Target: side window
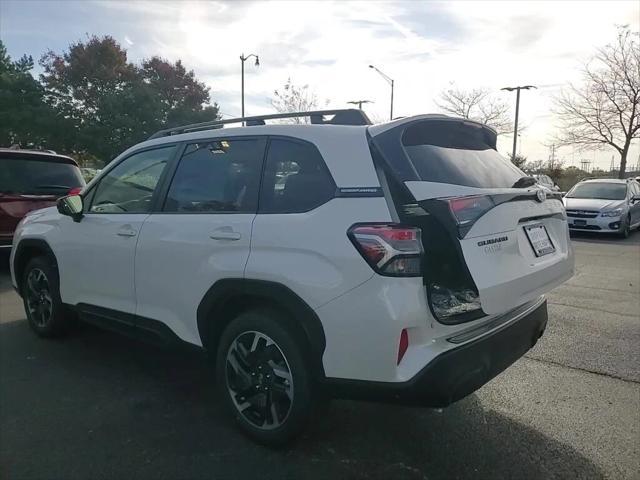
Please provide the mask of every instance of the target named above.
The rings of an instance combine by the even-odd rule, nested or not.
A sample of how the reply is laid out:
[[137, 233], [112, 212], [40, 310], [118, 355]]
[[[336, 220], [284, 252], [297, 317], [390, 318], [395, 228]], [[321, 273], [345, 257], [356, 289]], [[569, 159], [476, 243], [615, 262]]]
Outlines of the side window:
[[152, 197], [159, 180], [176, 147], [171, 146], [142, 152], [132, 155], [119, 164], [105, 175], [97, 186], [88, 213], [150, 213]]
[[294, 213], [305, 212], [324, 204], [334, 196], [336, 187], [318, 150], [312, 144], [283, 139], [273, 139], [270, 143], [266, 161], [264, 176], [260, 199], [260, 213]]
[[245, 212], [254, 213], [257, 207], [258, 191], [264, 151], [266, 140], [260, 139], [234, 139], [207, 141], [187, 145], [174, 176], [165, 203], [164, 212]]

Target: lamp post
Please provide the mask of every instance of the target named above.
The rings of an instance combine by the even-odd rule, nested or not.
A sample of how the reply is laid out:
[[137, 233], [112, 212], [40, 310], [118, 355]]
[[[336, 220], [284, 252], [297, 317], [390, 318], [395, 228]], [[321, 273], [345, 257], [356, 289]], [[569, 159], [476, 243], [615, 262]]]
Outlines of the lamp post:
[[[255, 66], [260, 66], [258, 54], [251, 54], [246, 56], [242, 53], [240, 57], [241, 63], [241, 117], [244, 119], [245, 115], [244, 102], [244, 62], [250, 58], [255, 56]], [[244, 120], [241, 124], [244, 126]]]
[[356, 100], [354, 101], [348, 101], [347, 103], [355, 105], [358, 105], [358, 109], [362, 110], [362, 104], [369, 103], [375, 103], [369, 100]]
[[393, 110], [394, 88], [394, 80], [392, 79], [381, 71], [376, 67], [373, 65], [369, 65], [369, 68], [373, 69], [379, 74], [390, 84], [391, 88], [391, 92], [390, 113], [390, 120], [393, 120]]
[[517, 140], [518, 134], [518, 121], [519, 113], [520, 91], [522, 90], [537, 89], [537, 87], [532, 85], [528, 85], [524, 86], [510, 87], [505, 87], [500, 90], [510, 91], [510, 92], [515, 90], [517, 92], [516, 99], [516, 104], [515, 121], [513, 139], [512, 159], [514, 159], [516, 155]]

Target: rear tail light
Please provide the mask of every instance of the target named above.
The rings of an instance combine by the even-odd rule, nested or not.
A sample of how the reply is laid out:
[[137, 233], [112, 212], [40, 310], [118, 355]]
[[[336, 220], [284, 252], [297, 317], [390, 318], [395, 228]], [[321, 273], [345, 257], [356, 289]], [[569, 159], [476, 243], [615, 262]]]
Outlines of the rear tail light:
[[420, 228], [402, 226], [395, 224], [358, 224], [350, 228], [348, 232], [349, 237], [357, 249], [371, 267], [379, 274], [389, 276], [421, 276], [422, 249], [421, 232]]
[[442, 199], [448, 204], [449, 209], [459, 226], [465, 226], [473, 223], [480, 217], [495, 206], [493, 200], [488, 196], [466, 196], [462, 197], [457, 197]]
[[68, 192], [67, 195], [78, 195], [81, 193], [82, 189], [82, 187], [73, 187], [75, 188], [71, 188]]
[[399, 364], [404, 356], [408, 348], [409, 343], [408, 338], [408, 334], [407, 329], [403, 329], [401, 332], [399, 343], [397, 362], [397, 364]]

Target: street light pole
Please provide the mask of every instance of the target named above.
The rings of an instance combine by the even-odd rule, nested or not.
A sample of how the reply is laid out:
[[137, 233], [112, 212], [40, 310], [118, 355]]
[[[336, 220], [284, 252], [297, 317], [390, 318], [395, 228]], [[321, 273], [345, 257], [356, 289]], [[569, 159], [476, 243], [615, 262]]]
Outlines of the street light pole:
[[392, 78], [391, 83], [391, 93], [390, 112], [390, 120], [393, 120], [393, 113], [394, 93], [394, 81]]
[[522, 90], [537, 89], [537, 87], [532, 85], [528, 85], [524, 86], [510, 87], [505, 87], [500, 90], [512, 91], [516, 90], [516, 105], [515, 118], [513, 139], [512, 160], [515, 159], [517, 148], [518, 126], [519, 114], [520, 92]]
[[[250, 58], [255, 56], [255, 67], [260, 65], [259, 61], [259, 57], [255, 54], [251, 54], [245, 57], [242, 53], [240, 57], [241, 63], [241, 117], [244, 119], [245, 115], [244, 100], [244, 62]], [[244, 120], [241, 124], [244, 126]]]
[[394, 80], [389, 77], [389, 76], [385, 74], [376, 67], [373, 65], [369, 65], [369, 68], [373, 69], [377, 72], [390, 84], [391, 88], [391, 92], [390, 113], [390, 120], [393, 120], [393, 113], [394, 91]]

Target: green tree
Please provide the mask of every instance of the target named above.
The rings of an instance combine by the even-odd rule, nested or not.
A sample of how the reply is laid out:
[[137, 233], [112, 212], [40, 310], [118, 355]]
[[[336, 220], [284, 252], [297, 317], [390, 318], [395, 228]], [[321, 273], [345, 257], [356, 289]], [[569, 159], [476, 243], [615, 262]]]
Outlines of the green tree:
[[19, 60], [12, 60], [8, 54], [5, 45], [0, 40], [0, 145], [8, 146], [18, 144], [24, 147], [41, 147], [49, 144], [54, 132], [50, 128], [50, 124], [59, 128], [60, 124], [53, 111], [44, 100], [44, 89], [30, 73], [34, 65], [32, 57], [24, 55]]
[[527, 162], [527, 157], [517, 154], [513, 158], [512, 154], [508, 154], [509, 159], [513, 165], [514, 164], [517, 168], [524, 169], [525, 165]]

